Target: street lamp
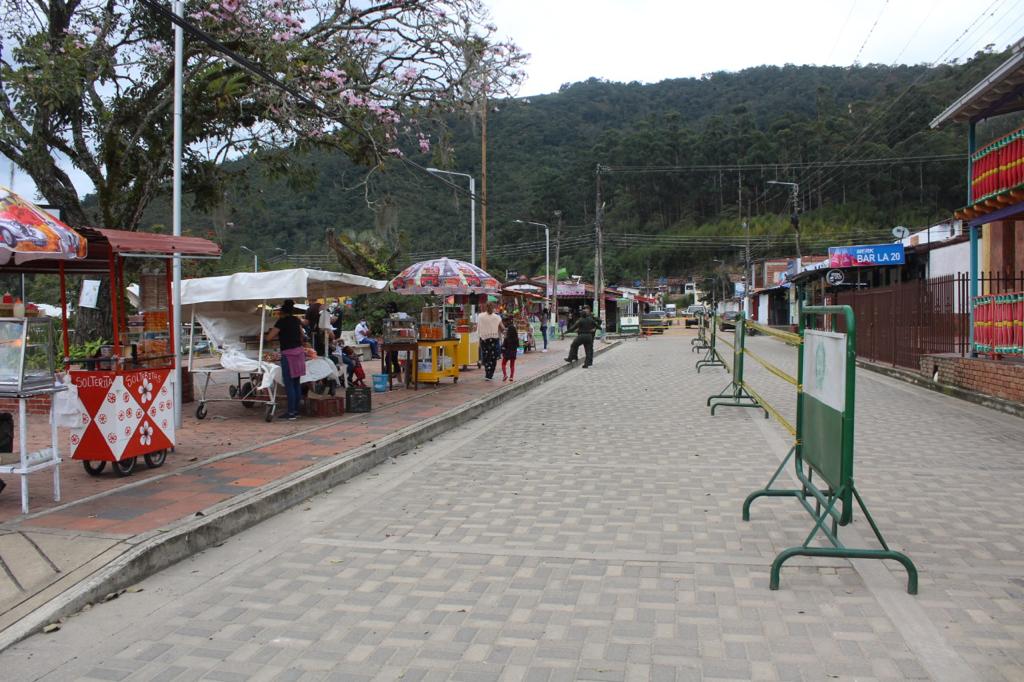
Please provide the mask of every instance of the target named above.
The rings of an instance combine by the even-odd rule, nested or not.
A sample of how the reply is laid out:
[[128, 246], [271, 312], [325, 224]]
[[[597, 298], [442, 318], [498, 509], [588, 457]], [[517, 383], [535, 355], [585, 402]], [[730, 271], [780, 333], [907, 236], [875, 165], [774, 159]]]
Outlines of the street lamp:
[[[517, 220], [513, 220], [514, 223], [532, 225], [544, 228], [545, 232], [545, 297], [548, 297], [548, 287], [551, 287], [556, 290], [557, 284], [552, 285], [550, 278], [550, 252], [549, 229], [548, 224], [532, 221]], [[555, 312], [551, 307], [549, 302], [549, 327], [553, 327], [556, 325], [555, 320]]]
[[470, 204], [470, 226], [471, 248], [471, 264], [476, 264], [476, 245], [475, 222], [475, 206], [476, 202], [475, 185], [475, 178], [469, 174], [450, 171], [430, 167], [425, 169], [432, 174], [441, 174], [465, 177], [469, 179]]
[[254, 268], [253, 272], [258, 272], [258, 256], [256, 252], [244, 245], [240, 245], [240, 249], [253, 255]]

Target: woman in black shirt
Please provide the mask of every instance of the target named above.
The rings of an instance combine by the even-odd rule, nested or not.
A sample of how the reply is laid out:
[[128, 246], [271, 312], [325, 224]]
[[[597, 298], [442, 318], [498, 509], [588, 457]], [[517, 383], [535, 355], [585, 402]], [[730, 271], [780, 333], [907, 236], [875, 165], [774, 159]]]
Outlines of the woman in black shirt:
[[286, 390], [287, 400], [287, 411], [284, 417], [289, 420], [297, 420], [301, 399], [301, 390], [300, 379], [305, 373], [305, 365], [304, 352], [302, 348], [303, 336], [302, 324], [299, 318], [295, 316], [296, 310], [293, 299], [286, 299], [280, 310], [280, 317], [268, 333], [268, 340], [278, 339], [280, 343], [282, 379]]

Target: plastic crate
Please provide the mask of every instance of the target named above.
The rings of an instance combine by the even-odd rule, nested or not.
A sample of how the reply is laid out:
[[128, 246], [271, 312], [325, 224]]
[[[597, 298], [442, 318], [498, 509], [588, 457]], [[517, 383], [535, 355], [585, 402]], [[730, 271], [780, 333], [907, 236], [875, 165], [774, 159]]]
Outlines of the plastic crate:
[[370, 387], [362, 387], [350, 386], [346, 388], [346, 400], [345, 411], [351, 413], [366, 413], [371, 411], [371, 405], [372, 395]]

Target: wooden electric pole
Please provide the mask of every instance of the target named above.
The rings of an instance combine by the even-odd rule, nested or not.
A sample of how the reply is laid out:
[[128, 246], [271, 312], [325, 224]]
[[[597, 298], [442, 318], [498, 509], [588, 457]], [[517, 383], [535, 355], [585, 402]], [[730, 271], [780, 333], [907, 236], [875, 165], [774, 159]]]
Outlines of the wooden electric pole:
[[481, 121], [481, 200], [481, 257], [480, 266], [483, 270], [487, 271], [487, 207], [488, 203], [487, 194], [487, 131], [488, 103], [486, 89], [483, 94], [483, 103]]

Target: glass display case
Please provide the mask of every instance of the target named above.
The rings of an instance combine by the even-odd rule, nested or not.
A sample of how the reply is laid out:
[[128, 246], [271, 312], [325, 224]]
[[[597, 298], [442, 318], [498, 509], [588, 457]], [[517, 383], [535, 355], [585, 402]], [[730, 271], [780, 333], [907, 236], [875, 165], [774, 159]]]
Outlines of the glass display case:
[[0, 395], [16, 395], [29, 391], [49, 388], [54, 385], [54, 341], [52, 320], [44, 317], [29, 317], [25, 318], [0, 318]]
[[416, 320], [403, 313], [397, 313], [384, 320], [384, 343], [416, 342], [418, 337]]
[[422, 340], [441, 340], [448, 338], [444, 318], [444, 309], [440, 306], [426, 306], [421, 310], [419, 330], [419, 338]]

